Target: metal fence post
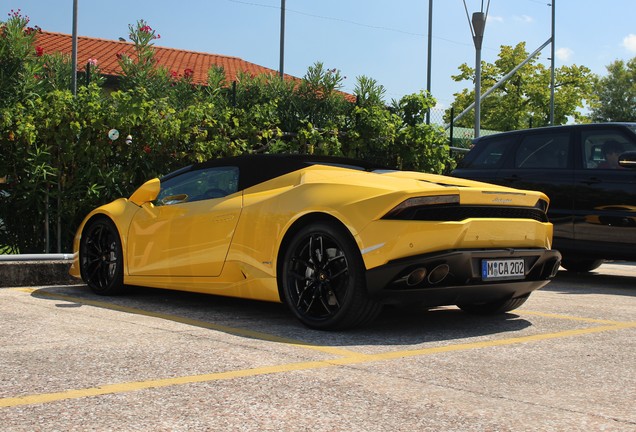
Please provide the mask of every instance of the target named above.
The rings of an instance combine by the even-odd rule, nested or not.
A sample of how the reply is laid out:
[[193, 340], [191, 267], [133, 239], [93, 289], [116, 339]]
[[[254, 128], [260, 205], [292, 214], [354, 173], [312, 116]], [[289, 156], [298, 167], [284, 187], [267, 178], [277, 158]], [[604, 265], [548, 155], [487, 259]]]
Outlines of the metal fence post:
[[453, 142], [454, 124], [454, 107], [451, 107], [450, 112], [450, 141], [449, 145], [452, 146], [453, 146]]

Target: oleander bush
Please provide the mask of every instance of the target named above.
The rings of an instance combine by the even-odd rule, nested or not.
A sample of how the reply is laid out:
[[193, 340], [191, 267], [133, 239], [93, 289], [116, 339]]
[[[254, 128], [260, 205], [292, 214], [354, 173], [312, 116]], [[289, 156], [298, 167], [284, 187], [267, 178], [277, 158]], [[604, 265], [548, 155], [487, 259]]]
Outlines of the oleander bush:
[[206, 86], [193, 85], [192, 70], [169, 71], [156, 66], [153, 44], [159, 36], [143, 19], [130, 27], [130, 38], [135, 44], [134, 55], [117, 55], [123, 74], [115, 90], [103, 88], [104, 80], [99, 74], [99, 59], [89, 60], [91, 80], [80, 72], [76, 96], [70, 91], [72, 66], [69, 58], [56, 53], [45, 53], [37, 44], [38, 27], [28, 27], [29, 19], [17, 11], [10, 11], [8, 20], [0, 23], [0, 235], [0, 253], [35, 253], [70, 250], [75, 229], [89, 210], [115, 198], [128, 195], [147, 179], [165, 174], [179, 167], [213, 158], [252, 153], [292, 153], [341, 155], [366, 159], [394, 167], [441, 173], [451, 162], [443, 130], [423, 123], [423, 115], [436, 103], [430, 95], [422, 93], [407, 96], [387, 106], [384, 101], [384, 88], [371, 79], [359, 76], [353, 97], [341, 91], [344, 78], [337, 69], [326, 69], [322, 63], [313, 64], [301, 80], [282, 80], [277, 76], [258, 76], [240, 75], [235, 83], [227, 83], [222, 68], [210, 69]]

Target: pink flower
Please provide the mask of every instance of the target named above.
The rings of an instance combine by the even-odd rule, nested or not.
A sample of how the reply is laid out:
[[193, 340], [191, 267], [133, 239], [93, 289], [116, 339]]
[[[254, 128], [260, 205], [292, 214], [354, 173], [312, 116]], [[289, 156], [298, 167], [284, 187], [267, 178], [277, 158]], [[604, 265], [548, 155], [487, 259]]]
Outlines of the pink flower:
[[91, 66], [97, 66], [98, 64], [98, 60], [95, 58], [90, 58], [89, 57], [88, 62]]
[[175, 71], [171, 71], [170, 74], [173, 79], [179, 78], [178, 77], [178, 73]]
[[41, 46], [37, 46], [35, 49], [37, 58], [38, 57], [41, 57], [44, 53], [44, 51], [42, 47]]
[[[11, 10], [8, 14], [9, 17], [14, 18], [19, 18], [21, 15], [21, 9], [17, 9], [17, 11], [16, 11], [12, 9]], [[30, 20], [30, 19], [28, 16], [25, 16], [24, 18], [27, 24]]]
[[187, 78], [191, 78], [193, 76], [194, 72], [192, 69], [188, 68], [187, 68], [185, 69], [184, 70], [184, 77]]
[[152, 150], [151, 149], [148, 145], [145, 145], [143, 149], [143, 150], [146, 154], [150, 154]]

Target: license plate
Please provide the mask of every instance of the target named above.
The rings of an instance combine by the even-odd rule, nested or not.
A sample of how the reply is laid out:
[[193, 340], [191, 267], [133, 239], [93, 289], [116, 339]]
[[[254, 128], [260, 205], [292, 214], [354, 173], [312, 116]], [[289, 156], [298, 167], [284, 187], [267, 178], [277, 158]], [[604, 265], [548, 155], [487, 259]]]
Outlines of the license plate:
[[482, 260], [482, 280], [499, 280], [522, 279], [525, 277], [525, 263], [523, 259], [495, 259]]

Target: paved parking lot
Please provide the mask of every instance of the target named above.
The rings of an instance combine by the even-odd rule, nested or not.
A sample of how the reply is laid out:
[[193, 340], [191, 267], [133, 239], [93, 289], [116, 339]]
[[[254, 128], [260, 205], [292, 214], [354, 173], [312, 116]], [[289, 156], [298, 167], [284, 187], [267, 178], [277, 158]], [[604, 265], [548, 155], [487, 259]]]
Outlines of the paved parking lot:
[[0, 289], [0, 429], [4, 431], [101, 430], [126, 431], [190, 430], [303, 431], [469, 431], [593, 430], [636, 431], [636, 264], [606, 264], [592, 275], [573, 275], [562, 271], [552, 283], [532, 296], [521, 309], [499, 317], [474, 317], [455, 309], [389, 309], [370, 327], [339, 333], [311, 331], [302, 327], [282, 305], [159, 290], [137, 289], [123, 297], [107, 298], [95, 296], [83, 285]]

